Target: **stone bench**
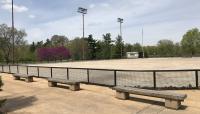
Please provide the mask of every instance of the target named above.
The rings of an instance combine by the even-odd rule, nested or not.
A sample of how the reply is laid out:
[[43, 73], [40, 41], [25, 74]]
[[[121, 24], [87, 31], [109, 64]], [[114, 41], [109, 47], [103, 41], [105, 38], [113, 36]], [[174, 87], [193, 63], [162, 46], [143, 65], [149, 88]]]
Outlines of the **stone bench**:
[[65, 84], [69, 85], [69, 89], [73, 91], [77, 91], [80, 90], [80, 82], [74, 81], [63, 79], [52, 78], [48, 78], [48, 83], [49, 87], [53, 87], [57, 86], [57, 83]]
[[24, 78], [26, 82], [33, 82], [33, 77], [35, 76], [23, 74], [13, 74], [14, 79], [17, 80], [21, 80], [19, 79]]
[[141, 89], [129, 87], [123, 86], [117, 86], [112, 88], [114, 89], [112, 90], [116, 90], [116, 98], [120, 99], [125, 100], [129, 98], [129, 94], [141, 95], [145, 96], [161, 98], [165, 99], [165, 107], [173, 109], [177, 109], [176, 110], [181, 106], [181, 102], [184, 101], [185, 98], [187, 98], [187, 95], [185, 94], [179, 94], [166, 91], [159, 91], [153, 90]]

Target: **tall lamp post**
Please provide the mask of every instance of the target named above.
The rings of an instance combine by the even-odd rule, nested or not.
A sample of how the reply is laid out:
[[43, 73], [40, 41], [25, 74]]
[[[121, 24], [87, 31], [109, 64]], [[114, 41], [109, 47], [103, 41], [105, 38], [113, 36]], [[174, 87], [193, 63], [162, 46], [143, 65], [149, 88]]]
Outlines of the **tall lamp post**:
[[[83, 20], [83, 40], [85, 36], [84, 37], [85, 33], [85, 29], [84, 22], [84, 17], [86, 13], [87, 15], [87, 9], [80, 7], [79, 7], [77, 12], [82, 14]], [[84, 61], [85, 57], [84, 44], [84, 43], [83, 41], [82, 48], [82, 54], [83, 52], [82, 58]]]
[[14, 58], [14, 42], [15, 44], [14, 37], [14, 9], [13, 4], [14, 6], [14, 1], [12, 0], [12, 43], [13, 43], [12, 47], [13, 55], [12, 53], [13, 57], [12, 56], [13, 61], [12, 59], [13, 65], [15, 61]]
[[143, 43], [144, 39], [143, 41], [144, 37], [143, 27], [142, 30], [142, 55], [144, 59], [144, 45]]
[[[122, 39], [122, 24], [124, 20], [122, 18], [118, 18], [117, 20], [120, 24], [120, 36]], [[121, 59], [123, 55], [123, 51], [122, 53], [123, 49], [122, 51], [122, 44], [121, 47]]]

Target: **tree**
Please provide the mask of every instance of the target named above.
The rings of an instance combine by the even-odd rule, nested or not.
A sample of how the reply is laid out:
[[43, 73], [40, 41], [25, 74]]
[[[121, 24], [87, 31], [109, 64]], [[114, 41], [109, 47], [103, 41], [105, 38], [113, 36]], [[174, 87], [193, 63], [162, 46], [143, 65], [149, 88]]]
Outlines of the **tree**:
[[33, 43], [31, 44], [29, 50], [30, 48], [30, 52], [33, 52], [31, 53], [35, 52], [36, 48], [35, 42], [31, 42]]
[[87, 37], [88, 49], [88, 59], [95, 59], [96, 57], [97, 46], [95, 38], [94, 40], [92, 35], [89, 35], [88, 39]]
[[190, 30], [185, 34], [184, 35], [181, 42], [182, 50], [184, 54], [188, 55], [193, 56], [198, 53], [200, 52], [199, 49], [200, 51], [200, 33], [198, 29], [196, 28]]
[[133, 45], [132, 45], [128, 43], [126, 45], [125, 43], [124, 50], [125, 55], [127, 52], [132, 52], [133, 50]]
[[47, 60], [47, 61], [54, 60], [58, 60], [69, 59], [70, 55], [70, 53], [68, 49], [64, 47], [54, 47], [52, 48], [41, 48], [37, 49], [37, 52], [38, 60], [42, 61]]
[[42, 45], [45, 47], [52, 47], [52, 41], [50, 39], [46, 39], [46, 42]]
[[116, 37], [115, 46], [115, 52], [114, 57], [117, 58], [121, 58], [121, 53], [123, 57], [124, 53], [124, 45], [122, 37], [118, 35], [117, 39]]
[[111, 55], [111, 45], [112, 41], [111, 38], [111, 34], [109, 33], [105, 33], [107, 34], [103, 35], [103, 40], [101, 44], [102, 44], [101, 48], [102, 46], [102, 53], [101, 51], [103, 58], [104, 59], [109, 59]]
[[[9, 63], [12, 55], [12, 42], [13, 44], [12, 35], [12, 28], [7, 26], [6, 24], [1, 24], [0, 27], [0, 48], [2, 51], [3, 52], [2, 55], [4, 59], [4, 61], [5, 59], [7, 63]], [[23, 30], [17, 30], [15, 27], [14, 29], [14, 39], [15, 49], [21, 45], [25, 43], [24, 38], [26, 36], [27, 36], [26, 32]]]
[[136, 52], [142, 52], [142, 45], [141, 47], [140, 43], [137, 43], [133, 44], [133, 51]]
[[67, 42], [68, 43], [69, 42], [68, 38], [66, 36], [54, 35], [51, 37], [51, 40], [52, 46], [57, 47], [61, 46], [65, 46]]
[[165, 39], [164, 40], [160, 40], [157, 45], [158, 50], [158, 54], [162, 57], [170, 57], [174, 56], [174, 45], [173, 41]]
[[[67, 48], [68, 47], [69, 47], [71, 54], [72, 59], [77, 60], [81, 60], [83, 55], [83, 45], [84, 43], [84, 51], [87, 52], [87, 48], [85, 48], [87, 44], [86, 40], [82, 38], [81, 38], [78, 37], [74, 39], [69, 41]], [[84, 53], [85, 56], [87, 54], [85, 53]]]

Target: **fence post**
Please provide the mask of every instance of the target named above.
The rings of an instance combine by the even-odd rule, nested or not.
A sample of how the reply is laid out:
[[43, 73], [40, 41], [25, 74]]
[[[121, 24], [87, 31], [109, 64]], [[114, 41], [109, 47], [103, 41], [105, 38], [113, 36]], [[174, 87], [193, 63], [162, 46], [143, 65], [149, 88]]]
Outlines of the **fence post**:
[[39, 67], [37, 66], [38, 78], [40, 74], [39, 71]]
[[116, 70], [114, 70], [114, 86], [117, 86], [117, 77]]
[[88, 83], [90, 83], [89, 70], [88, 68], [87, 70], [87, 79]]
[[2, 74], [3, 72], [3, 65], [1, 65], [2, 67]]
[[52, 67], [50, 68], [51, 74], [51, 79], [53, 76]]
[[198, 73], [198, 71], [195, 71], [196, 83], [196, 88], [200, 87], [199, 86]]
[[2, 65], [2, 71], [4, 74], [4, 65]]
[[19, 65], [17, 63], [17, 73], [19, 73]]
[[26, 66], [27, 68], [27, 76], [28, 74], [28, 70], [29, 72], [28, 67], [29, 66]]
[[11, 73], [11, 69], [9, 64], [8, 67], [9, 65], [9, 73]]
[[69, 80], [69, 68], [67, 68], [67, 80]]
[[155, 90], [156, 88], [156, 71], [153, 71], [153, 86]]

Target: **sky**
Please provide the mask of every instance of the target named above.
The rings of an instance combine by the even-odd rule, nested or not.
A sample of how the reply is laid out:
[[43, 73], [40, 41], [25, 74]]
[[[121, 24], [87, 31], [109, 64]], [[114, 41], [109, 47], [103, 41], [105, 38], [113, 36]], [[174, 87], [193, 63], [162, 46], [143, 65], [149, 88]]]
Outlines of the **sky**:
[[[111, 33], [113, 41], [119, 33], [119, 24], [116, 19], [119, 17], [124, 19], [124, 23], [122, 25], [122, 30], [124, 42], [133, 44], [138, 42], [141, 43], [142, 39], [142, 28], [144, 31], [144, 45], [156, 45], [159, 40], [164, 39], [168, 39], [177, 42], [181, 41], [183, 35], [189, 30], [193, 28], [200, 28], [200, 0], [14, 0], [15, 20], [15, 27], [19, 29], [24, 29], [28, 35], [25, 39], [30, 43], [33, 41], [38, 41], [45, 40], [55, 34], [60, 35], [64, 35], [71, 39], [82, 36], [82, 19], [81, 14], [77, 13], [78, 7], [83, 7], [88, 9], [88, 12], [85, 16], [85, 36], [92, 34], [95, 39], [102, 39], [102, 35], [106, 33]], [[11, 0], [0, 0], [0, 24], [5, 23], [11, 26]]]

